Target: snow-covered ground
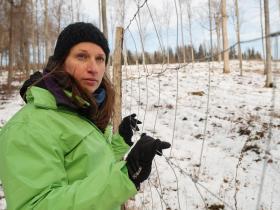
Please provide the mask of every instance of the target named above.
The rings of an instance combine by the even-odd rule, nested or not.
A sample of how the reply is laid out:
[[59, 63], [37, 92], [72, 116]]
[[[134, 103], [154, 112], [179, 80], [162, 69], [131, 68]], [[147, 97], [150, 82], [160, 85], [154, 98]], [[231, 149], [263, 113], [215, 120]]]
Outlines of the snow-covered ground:
[[[142, 132], [172, 143], [172, 148], [165, 151], [162, 157], [157, 156], [150, 179], [142, 185], [141, 190], [136, 197], [127, 203], [128, 209], [148, 209], [191, 210], [196, 209], [275, 210], [280, 210], [280, 152], [280, 63], [273, 65], [274, 72], [273, 77], [277, 88], [264, 88], [265, 78], [263, 74], [263, 63], [255, 61], [244, 62], [244, 75], [239, 77], [238, 63], [234, 60], [231, 64], [231, 74], [222, 74], [222, 64], [196, 63], [192, 68], [191, 64], [179, 70], [174, 69], [179, 65], [168, 66], [152, 65], [144, 69], [142, 66], [129, 66], [123, 68], [123, 117], [134, 112], [143, 123], [139, 132], [134, 136], [135, 141]], [[0, 127], [24, 104], [19, 96], [15, 94], [9, 99], [0, 94]], [[5, 209], [5, 201], [0, 199], [0, 210]], [[4, 195], [0, 191], [0, 198]]]

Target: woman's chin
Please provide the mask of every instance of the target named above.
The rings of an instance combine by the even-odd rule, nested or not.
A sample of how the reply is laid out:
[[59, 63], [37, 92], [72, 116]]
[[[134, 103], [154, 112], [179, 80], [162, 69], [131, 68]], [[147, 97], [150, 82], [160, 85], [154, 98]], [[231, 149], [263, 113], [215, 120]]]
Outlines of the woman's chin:
[[87, 86], [83, 88], [85, 89], [84, 90], [90, 94], [94, 93], [97, 89], [99, 87], [95, 86], [89, 86], [91, 87]]

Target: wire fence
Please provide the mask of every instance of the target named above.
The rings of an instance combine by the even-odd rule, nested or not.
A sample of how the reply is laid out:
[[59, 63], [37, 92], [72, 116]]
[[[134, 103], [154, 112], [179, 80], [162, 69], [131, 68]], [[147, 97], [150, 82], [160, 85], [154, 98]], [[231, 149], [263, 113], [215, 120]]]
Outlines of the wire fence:
[[[263, 92], [265, 97], [271, 96], [265, 100], [266, 113], [259, 111], [260, 107], [254, 107], [258, 110], [241, 110], [247, 105], [243, 103], [244, 98], [239, 95], [241, 113], [235, 113], [229, 112], [228, 115], [239, 115], [228, 117], [226, 112], [217, 117], [213, 101], [220, 97], [217, 93], [218, 88], [216, 81], [232, 77], [235, 83], [241, 83], [243, 79], [239, 75], [238, 61], [231, 61], [231, 74], [226, 76], [222, 74], [223, 63], [213, 61], [218, 55], [236, 48], [239, 43], [235, 43], [227, 49], [216, 53], [212, 52], [199, 59], [195, 59], [194, 64], [191, 59], [186, 59], [184, 63], [168, 64], [164, 58], [160, 64], [148, 65], [144, 61], [140, 64], [130, 65], [124, 64], [123, 69], [123, 110], [125, 115], [136, 113], [143, 123], [141, 132], [148, 132], [156, 138], [170, 141], [172, 145], [169, 155], [165, 155], [161, 158], [157, 158], [154, 162], [154, 169], [147, 185], [142, 186], [142, 190], [133, 202], [129, 202], [128, 209], [254, 209], [280, 209], [280, 202], [276, 197], [280, 195], [276, 189], [280, 182], [266, 182], [268, 176], [275, 180], [279, 171], [279, 163], [280, 157], [276, 155], [272, 157], [273, 152], [279, 143], [276, 136], [280, 134], [279, 108], [280, 103], [279, 98], [279, 43], [280, 31], [268, 35], [240, 41], [240, 45], [253, 44], [270, 37], [273, 44], [272, 54], [273, 62], [272, 68], [273, 80], [273, 87], [269, 89], [263, 88], [264, 84], [258, 83]], [[139, 7], [125, 28], [125, 47], [130, 41], [137, 58], [141, 55], [145, 57], [144, 42], [140, 20], [141, 10], [146, 9], [145, 15], [149, 15], [149, 21], [152, 25], [154, 36], [157, 37], [158, 49], [164, 54], [167, 47], [163, 45], [152, 13], [149, 6], [149, 1], [144, 1]], [[213, 147], [217, 147], [219, 142], [214, 138], [219, 138], [219, 132], [225, 132], [226, 142], [228, 137], [241, 142], [239, 148], [232, 148], [228, 147], [224, 150], [233, 153], [226, 158], [213, 163], [209, 168], [207, 159], [211, 159], [211, 152]], [[263, 72], [265, 63], [261, 60], [252, 62], [242, 61], [246, 74], [253, 73], [261, 78], [265, 78]], [[200, 134], [195, 136], [188, 134], [193, 132], [190, 128], [190, 123], [181, 123], [192, 120], [182, 116], [182, 112], [188, 113], [197, 112], [197, 105], [204, 112], [193, 116], [199, 116], [200, 124], [196, 125], [197, 119], [193, 120], [194, 130], [201, 130]], [[177, 49], [179, 46], [179, 18], [178, 6], [175, 0], [177, 33], [176, 37]], [[200, 90], [191, 92], [202, 97], [195, 102], [200, 104], [191, 104], [192, 98], [187, 94], [189, 90]], [[213, 118], [222, 118], [231, 126], [216, 125]], [[223, 104], [219, 104], [218, 108], [230, 106], [225, 100]], [[256, 157], [247, 155], [248, 150], [257, 153]], [[245, 75], [244, 80], [248, 81], [248, 85], [252, 84], [251, 78]], [[234, 91], [226, 87], [224, 91], [229, 95]], [[255, 131], [254, 127], [262, 126], [261, 131]], [[190, 144], [196, 151], [191, 151], [186, 144]], [[217, 177], [213, 177], [217, 170], [222, 172]], [[182, 99], [189, 96], [190, 102]], [[137, 30], [132, 31], [133, 24]], [[251, 162], [254, 166], [245, 165]], [[228, 165], [230, 169], [224, 168]], [[195, 79], [195, 82], [188, 82]], [[137, 46], [142, 46], [140, 50]], [[215, 126], [219, 128], [215, 131]], [[215, 173], [211, 173], [212, 168]]]

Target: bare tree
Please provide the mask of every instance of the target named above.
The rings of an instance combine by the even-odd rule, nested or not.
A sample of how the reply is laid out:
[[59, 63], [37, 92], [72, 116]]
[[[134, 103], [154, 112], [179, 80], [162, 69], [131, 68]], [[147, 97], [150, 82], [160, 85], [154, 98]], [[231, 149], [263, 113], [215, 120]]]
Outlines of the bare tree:
[[240, 30], [239, 15], [239, 11], [238, 0], [235, 0], [235, 11], [236, 21], [236, 25], [235, 30], [236, 28], [236, 34], [238, 45], [238, 55], [239, 63], [240, 73], [241, 77], [243, 75], [242, 62], [242, 54], [241, 50], [240, 37]]
[[13, 47], [13, 26], [14, 22], [13, 18], [14, 2], [13, 0], [9, 0], [10, 6], [10, 19], [9, 36], [9, 66], [7, 82], [7, 87], [9, 94], [11, 91], [11, 85], [13, 77], [13, 67], [14, 59], [13, 61], [14, 56]]
[[99, 28], [102, 28], [102, 17], [101, 19], [102, 15], [102, 11], [101, 2], [103, 0], [98, 0], [98, 5], [99, 19]]
[[107, 19], [106, 4], [106, 0], [101, 0], [101, 9], [102, 25], [102, 30], [106, 38], [108, 39], [108, 34]]
[[28, 19], [27, 15], [28, 11], [28, 6], [29, 0], [22, 0], [19, 8], [20, 10], [20, 27], [21, 31], [20, 42], [20, 61], [22, 73], [23, 71], [26, 79], [30, 74], [30, 70], [29, 59], [30, 55], [29, 50], [29, 33], [30, 24], [25, 24], [30, 22]]
[[266, 40], [265, 38], [266, 44], [266, 66], [265, 64], [266, 80], [265, 87], [273, 87], [272, 77], [271, 62], [271, 50], [270, 35], [269, 37], [270, 32], [270, 28], [269, 11], [269, 2], [268, 0], [264, 0], [264, 9], [265, 27], [265, 32]]
[[62, 15], [63, 9], [63, 4], [65, 4], [64, 0], [59, 0], [61, 1], [57, 1], [53, 2], [55, 3], [54, 7], [56, 8], [56, 13], [55, 11], [54, 16], [56, 19], [57, 23], [57, 27], [56, 31], [57, 35], [59, 34], [61, 30], [62, 17], [63, 13]]
[[36, 50], [35, 35], [35, 30], [36, 26], [35, 24], [34, 9], [35, 11], [34, 4], [34, 0], [31, 0], [31, 24], [32, 28], [31, 35], [32, 51], [32, 68], [34, 68], [36, 61], [36, 52], [35, 48]]
[[38, 4], [39, 0], [36, 0], [35, 7], [35, 14], [36, 16], [35, 23], [37, 30], [36, 29], [37, 34], [36, 32], [37, 49], [37, 67], [38, 69], [40, 68], [41, 58], [40, 60], [41, 56], [40, 43], [40, 37], [39, 32], [40, 34], [38, 19], [39, 19], [38, 15], [39, 17], [38, 12]]
[[190, 40], [191, 54], [192, 66], [194, 63], [194, 52], [193, 47], [192, 32], [192, 19], [191, 0], [187, 0], [187, 8], [188, 20], [189, 32]]
[[185, 53], [186, 49], [185, 51], [184, 36], [183, 24], [182, 11], [182, 7], [181, 0], [177, 1], [179, 2], [179, 7], [180, 17], [181, 35], [182, 43], [183, 59], [183, 63], [186, 63], [186, 51]]
[[216, 13], [214, 16], [215, 20], [215, 25], [217, 40], [217, 56], [218, 62], [221, 62], [221, 52], [220, 54], [221, 48], [221, 22], [220, 13]]
[[168, 48], [169, 48], [169, 32], [170, 26], [171, 12], [170, 8], [169, 1], [164, 1], [163, 3], [162, 10], [164, 19], [163, 20], [163, 25], [166, 30], [165, 34], [166, 40], [166, 46], [165, 53], [167, 57], [167, 61], [168, 65], [170, 62], [170, 56]]
[[70, 4], [71, 10], [70, 8], [71, 18], [71, 22], [74, 22], [74, 11], [73, 0], [70, 0], [71, 6]]
[[222, 26], [223, 44], [223, 58], [224, 64], [223, 73], [228, 73], [230, 72], [229, 63], [229, 57], [228, 42], [227, 25], [227, 21], [226, 4], [226, 0], [221, 0], [221, 8], [222, 22]]
[[[264, 37], [263, 21], [263, 13], [264, 11], [262, 7], [262, 0], [259, 0], [260, 12], [260, 18], [261, 32], [261, 36]], [[265, 48], [264, 39], [262, 39], [262, 51], [264, 59], [263, 58], [264, 63], [264, 67], [266, 62], [265, 55], [266, 57]], [[264, 69], [264, 74], [266, 74], [265, 70], [267, 69], [265, 67]]]
[[46, 63], [50, 54], [50, 50], [49, 35], [49, 29], [48, 24], [49, 26], [48, 10], [48, 0], [44, 0], [44, 30], [45, 52], [45, 61]]
[[[147, 35], [147, 28], [148, 22], [147, 18], [149, 18], [150, 17], [146, 15], [142, 15], [144, 10], [142, 8], [139, 13], [137, 15], [136, 21], [139, 34], [140, 38], [142, 53], [142, 64], [144, 65], [146, 64], [145, 47], [144, 49], [145, 43], [145, 42]], [[137, 7], [140, 7], [140, 0], [135, 0]], [[142, 24], [145, 23], [147, 24]]]
[[80, 7], [81, 9], [82, 0], [78, 0], [77, 13], [77, 21], [81, 21], [81, 14]]
[[[6, 41], [9, 40], [9, 36], [10, 25], [9, 17], [10, 3], [7, 1], [0, 1], [0, 45], [1, 61], [0, 67], [3, 67], [7, 65], [5, 61], [5, 65], [4, 62], [4, 60], [8, 58], [9, 44], [11, 43]], [[2, 72], [0, 69], [0, 74], [1, 76]]]
[[221, 14], [220, 1], [215, 0], [217, 1], [212, 1], [211, 8], [212, 6], [212, 12], [215, 25], [216, 37], [217, 41], [216, 42], [216, 46], [215, 53], [217, 57], [219, 63], [220, 62], [221, 62], [221, 29]]
[[212, 31], [212, 13], [211, 4], [211, 0], [208, 0], [208, 6], [209, 18], [209, 22], [210, 30], [209, 28], [210, 40], [210, 49], [211, 61], [213, 61], [213, 46]]

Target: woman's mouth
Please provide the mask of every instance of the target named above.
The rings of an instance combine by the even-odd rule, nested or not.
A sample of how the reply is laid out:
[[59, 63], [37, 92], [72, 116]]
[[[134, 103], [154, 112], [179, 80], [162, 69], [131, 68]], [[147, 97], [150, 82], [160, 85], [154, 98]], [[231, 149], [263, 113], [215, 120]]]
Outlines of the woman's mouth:
[[98, 84], [98, 80], [91, 78], [87, 78], [82, 80], [84, 81], [86, 85], [90, 86], [94, 86], [94, 85]]

